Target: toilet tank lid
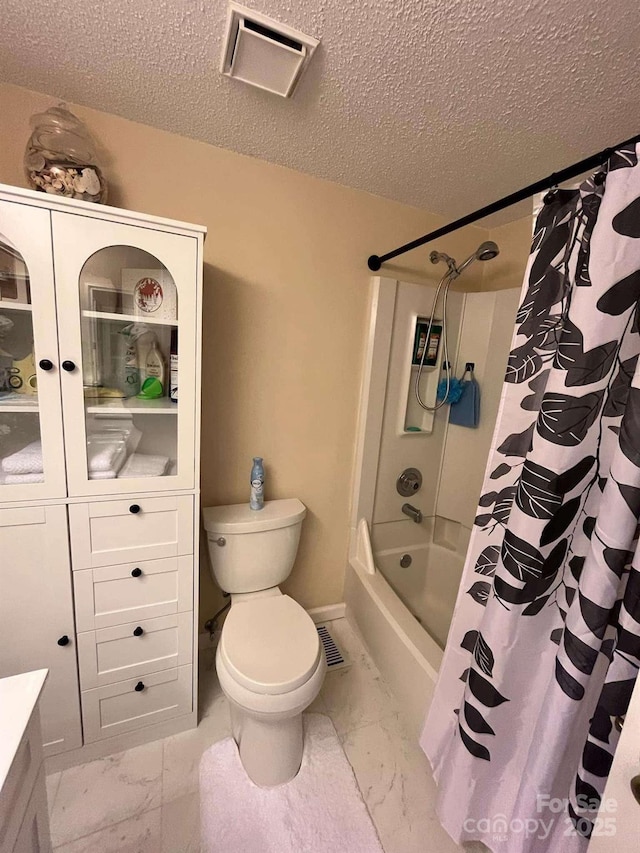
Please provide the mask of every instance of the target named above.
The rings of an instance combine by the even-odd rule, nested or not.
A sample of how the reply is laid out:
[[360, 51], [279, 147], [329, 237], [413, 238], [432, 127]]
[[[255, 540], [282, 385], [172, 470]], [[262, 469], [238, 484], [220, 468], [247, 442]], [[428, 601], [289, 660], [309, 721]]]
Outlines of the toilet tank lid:
[[202, 512], [205, 530], [210, 534], [237, 534], [259, 532], [290, 526], [302, 521], [306, 514], [306, 509], [303, 503], [297, 499], [283, 499], [279, 500], [266, 501], [262, 510], [251, 510], [248, 503], [203, 508]]

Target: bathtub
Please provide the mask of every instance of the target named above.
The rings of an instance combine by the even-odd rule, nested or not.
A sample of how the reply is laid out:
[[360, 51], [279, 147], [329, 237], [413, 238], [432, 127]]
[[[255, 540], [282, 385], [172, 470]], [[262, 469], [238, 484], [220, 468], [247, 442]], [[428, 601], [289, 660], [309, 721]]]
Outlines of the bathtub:
[[[352, 531], [350, 553], [345, 582], [345, 600], [348, 618], [355, 624], [383, 677], [391, 687], [397, 699], [407, 726], [411, 733], [418, 737], [433, 694], [463, 566], [463, 555], [434, 542], [430, 531], [410, 522], [390, 525], [390, 530], [376, 531], [374, 552], [366, 519], [361, 519]], [[401, 566], [400, 561], [407, 554], [411, 559], [411, 566]], [[405, 544], [398, 544], [398, 539], [403, 539]]]

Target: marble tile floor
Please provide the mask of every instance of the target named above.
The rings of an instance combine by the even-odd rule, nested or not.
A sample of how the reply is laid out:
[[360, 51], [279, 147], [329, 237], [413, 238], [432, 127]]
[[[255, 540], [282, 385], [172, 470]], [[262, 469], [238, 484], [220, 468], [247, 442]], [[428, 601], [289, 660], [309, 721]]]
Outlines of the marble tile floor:
[[[216, 679], [213, 650], [204, 650], [200, 660], [200, 689], [201, 721], [198, 728], [48, 776], [47, 783], [54, 853], [199, 853], [199, 813], [198, 768], [201, 755], [208, 746], [230, 734], [228, 706]], [[393, 696], [379, 674], [355, 631], [344, 618], [330, 622], [330, 628], [351, 659], [351, 667], [328, 674], [321, 694], [309, 710], [331, 716], [386, 853], [453, 853], [462, 850], [450, 840], [440, 825], [434, 812], [435, 789], [427, 760], [415, 742], [405, 734]]]

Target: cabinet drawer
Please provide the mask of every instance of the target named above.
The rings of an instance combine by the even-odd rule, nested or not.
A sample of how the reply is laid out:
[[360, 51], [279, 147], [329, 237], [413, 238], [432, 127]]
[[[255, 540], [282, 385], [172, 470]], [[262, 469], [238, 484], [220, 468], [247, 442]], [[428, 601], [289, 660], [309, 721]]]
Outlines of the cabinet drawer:
[[147, 561], [141, 561], [93, 569], [86, 569], [74, 572], [74, 582], [77, 631], [82, 632], [124, 624], [136, 620], [158, 617], [193, 610], [193, 555]]
[[192, 663], [192, 613], [188, 612], [116, 626], [79, 634], [77, 640], [81, 689], [85, 690], [168, 669]]
[[94, 502], [69, 505], [73, 565], [73, 569], [101, 567], [126, 562], [184, 555], [193, 553], [193, 495], [160, 497]]
[[[89, 690], [82, 692], [82, 706], [85, 742], [91, 742], [148, 726], [192, 711], [192, 666], [188, 665], [182, 667]], [[136, 686], [141, 684], [144, 688], [136, 692]]]

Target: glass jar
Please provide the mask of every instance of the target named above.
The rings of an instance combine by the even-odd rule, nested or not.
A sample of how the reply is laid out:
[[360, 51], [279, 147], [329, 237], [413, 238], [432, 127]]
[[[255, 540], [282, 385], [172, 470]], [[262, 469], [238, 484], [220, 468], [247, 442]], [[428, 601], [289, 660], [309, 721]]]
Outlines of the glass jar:
[[28, 182], [36, 190], [92, 202], [105, 203], [107, 195], [107, 184], [96, 160], [96, 145], [85, 125], [62, 104], [34, 115], [29, 119], [32, 131], [25, 153], [24, 164]]

